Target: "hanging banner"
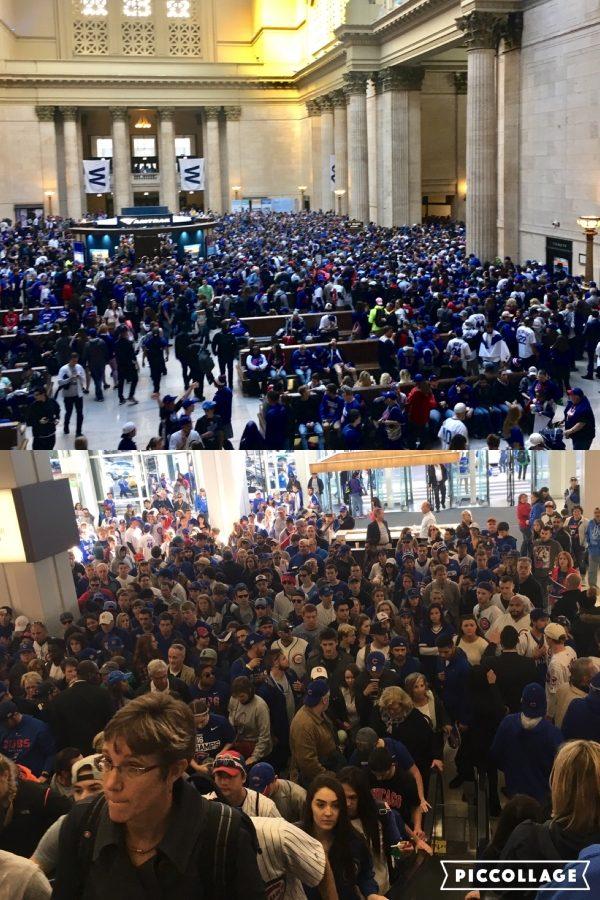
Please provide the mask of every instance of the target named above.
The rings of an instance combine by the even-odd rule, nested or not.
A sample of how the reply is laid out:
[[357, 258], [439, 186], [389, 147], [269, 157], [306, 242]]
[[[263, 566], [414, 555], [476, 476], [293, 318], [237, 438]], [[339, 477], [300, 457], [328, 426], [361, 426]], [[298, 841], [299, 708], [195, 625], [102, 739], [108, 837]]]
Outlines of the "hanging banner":
[[335, 155], [330, 155], [330, 182], [332, 191], [335, 187], [336, 183], [336, 159]]
[[179, 161], [181, 182], [181, 191], [203, 191], [205, 188], [205, 162], [204, 158], [183, 158]]
[[103, 194], [111, 192], [110, 163], [109, 159], [101, 160], [83, 160], [85, 183], [85, 192], [88, 194]]

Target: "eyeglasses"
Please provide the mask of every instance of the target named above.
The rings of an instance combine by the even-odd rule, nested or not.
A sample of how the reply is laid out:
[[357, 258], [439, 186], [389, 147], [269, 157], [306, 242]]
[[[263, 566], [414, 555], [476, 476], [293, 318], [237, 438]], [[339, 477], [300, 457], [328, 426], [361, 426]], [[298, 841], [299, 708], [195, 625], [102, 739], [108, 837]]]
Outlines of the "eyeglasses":
[[104, 774], [108, 774], [114, 770], [116, 770], [122, 778], [127, 779], [139, 777], [155, 769], [160, 768], [159, 764], [148, 766], [136, 766], [128, 763], [120, 765], [114, 765], [108, 757], [104, 756], [99, 756], [96, 761], [96, 765], [99, 771]]

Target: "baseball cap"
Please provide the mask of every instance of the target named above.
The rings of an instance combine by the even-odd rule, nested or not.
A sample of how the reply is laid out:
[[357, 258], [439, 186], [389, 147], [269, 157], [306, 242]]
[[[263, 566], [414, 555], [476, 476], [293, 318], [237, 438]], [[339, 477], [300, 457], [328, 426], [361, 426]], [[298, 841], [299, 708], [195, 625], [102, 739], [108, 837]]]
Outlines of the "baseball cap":
[[528, 442], [528, 449], [538, 446], [544, 446], [545, 443], [542, 435], [534, 432], [530, 436]]
[[310, 681], [307, 687], [304, 700], [304, 704], [309, 707], [313, 707], [319, 704], [324, 697], [328, 694], [330, 689], [328, 681], [322, 677]]
[[127, 676], [123, 671], [119, 670], [115, 670], [108, 673], [107, 682], [110, 686], [121, 682], [125, 682], [128, 680]]
[[317, 666], [312, 668], [310, 673], [310, 677], [311, 681], [313, 681], [319, 678], [323, 678], [328, 679], [328, 674], [326, 669], [322, 666]]
[[95, 754], [81, 758], [74, 763], [71, 768], [71, 782], [73, 785], [80, 782], [92, 780], [102, 781], [103, 777], [103, 773], [98, 768], [98, 763], [99, 755]]
[[266, 598], [257, 598], [254, 604], [255, 609], [259, 608], [264, 609], [268, 608], [268, 602]]
[[541, 608], [535, 608], [530, 611], [530, 621], [536, 621], [543, 618], [549, 618], [549, 613]]
[[388, 633], [381, 621], [375, 621], [371, 627], [370, 631], [371, 635], [377, 635], [382, 636]]
[[108, 638], [106, 642], [106, 646], [109, 650], [113, 650], [120, 649], [124, 647], [124, 643], [122, 639], [119, 635], [115, 634], [111, 634]]
[[265, 636], [259, 633], [254, 632], [249, 634], [246, 638], [244, 642], [245, 649], [250, 649], [260, 643], [264, 643], [266, 640]]
[[537, 718], [545, 715], [547, 707], [545, 692], [544, 688], [540, 685], [536, 683], [529, 683], [523, 690], [521, 698], [521, 712], [529, 718]]
[[114, 617], [110, 611], [106, 611], [101, 613], [98, 620], [100, 625], [111, 625], [114, 621]]
[[537, 368], [535, 366], [531, 366], [528, 370], [528, 375], [533, 375], [537, 376], [538, 372]]
[[366, 669], [368, 672], [379, 673], [383, 670], [386, 660], [384, 654], [378, 651], [374, 651], [369, 653], [366, 660]]
[[201, 637], [209, 637], [212, 633], [212, 628], [208, 623], [204, 622], [199, 622], [194, 629], [193, 633], [196, 638]]
[[195, 405], [196, 401], [196, 400], [189, 398], [185, 400], [184, 400], [182, 404], [182, 407], [187, 409]]
[[15, 703], [11, 700], [6, 700], [0, 703], [0, 722], [4, 722], [12, 715], [18, 712], [18, 708]]
[[584, 397], [584, 393], [582, 389], [577, 387], [576, 387], [567, 391], [568, 395], [573, 395], [581, 397]]
[[217, 663], [218, 656], [217, 652], [212, 648], [205, 648], [200, 651], [198, 658], [200, 662], [209, 661], [213, 663]]
[[454, 405], [453, 411], [458, 415], [462, 415], [466, 413], [467, 412], [467, 408], [465, 404], [463, 403], [458, 403]]
[[269, 763], [263, 762], [258, 762], [250, 770], [248, 776], [248, 786], [259, 793], [263, 793], [266, 788], [277, 778], [274, 768]]
[[217, 405], [214, 401], [208, 400], [207, 400], [202, 403], [202, 408], [205, 410], [212, 409], [216, 407]]
[[132, 433], [136, 430], [136, 426], [134, 422], [129, 422], [125, 423], [122, 428], [122, 434], [128, 434]]
[[175, 396], [166, 394], [163, 398], [163, 403], [166, 403], [173, 402], [177, 399]]
[[29, 651], [34, 652], [34, 650], [33, 645], [31, 641], [24, 641], [19, 644], [18, 651], [20, 652], [24, 652]]
[[408, 648], [408, 643], [407, 639], [401, 636], [396, 636], [390, 641], [390, 646], [392, 649], [396, 647], [403, 647]]
[[372, 750], [376, 745], [378, 740], [378, 736], [374, 729], [369, 727], [359, 728], [356, 734], [355, 741], [357, 750], [361, 751]]
[[216, 638], [219, 643], [225, 643], [230, 641], [234, 631], [230, 630], [229, 631], [225, 631], [220, 634], [216, 635]]
[[546, 626], [545, 633], [546, 637], [552, 640], [558, 641], [559, 640], [567, 635], [565, 628], [557, 622], [551, 622]]
[[14, 632], [22, 632], [26, 631], [29, 625], [29, 619], [25, 616], [21, 615], [16, 618], [14, 625]]
[[230, 775], [234, 775], [239, 773], [246, 774], [244, 757], [238, 751], [229, 750], [216, 757], [213, 768], [213, 773], [219, 772], [223, 772]]

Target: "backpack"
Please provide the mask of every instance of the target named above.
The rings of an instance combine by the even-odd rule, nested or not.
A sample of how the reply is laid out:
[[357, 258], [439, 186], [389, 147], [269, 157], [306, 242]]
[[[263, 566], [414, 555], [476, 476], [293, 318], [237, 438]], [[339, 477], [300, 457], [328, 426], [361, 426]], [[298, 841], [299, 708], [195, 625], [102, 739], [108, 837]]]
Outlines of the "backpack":
[[[240, 829], [244, 828], [250, 835], [254, 851], [258, 854], [260, 850], [255, 830], [250, 818], [244, 813], [219, 802], [205, 800], [204, 826], [197, 839], [195, 853], [198, 863], [198, 872], [207, 891], [206, 896], [213, 900], [229, 900], [227, 877], [231, 872], [231, 860], [235, 858], [235, 850]], [[84, 882], [92, 864], [95, 841], [102, 814], [105, 808], [106, 803], [103, 793], [90, 804], [80, 824], [80, 836], [77, 854], [79, 868]]]

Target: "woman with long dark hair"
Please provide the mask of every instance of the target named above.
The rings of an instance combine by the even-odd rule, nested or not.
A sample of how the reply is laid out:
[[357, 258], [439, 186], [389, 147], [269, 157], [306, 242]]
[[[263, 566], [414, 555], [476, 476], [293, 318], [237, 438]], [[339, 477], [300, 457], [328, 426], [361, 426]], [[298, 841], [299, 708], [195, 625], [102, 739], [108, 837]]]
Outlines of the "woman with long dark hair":
[[351, 765], [342, 769], [338, 774], [338, 779], [342, 785], [345, 794], [349, 818], [353, 827], [365, 838], [373, 860], [376, 881], [381, 892], [386, 893], [390, 886], [390, 874], [386, 849], [399, 840], [399, 835], [394, 839], [384, 832], [384, 824], [388, 818], [385, 804], [375, 800], [371, 792], [368, 776], [365, 770]]
[[143, 634], [138, 637], [136, 644], [132, 665], [132, 669], [138, 683], [141, 683], [147, 679], [147, 666], [150, 661], [154, 659], [160, 658], [156, 637], [152, 634]]
[[[353, 827], [349, 819], [345, 794], [341, 784], [336, 778], [328, 775], [318, 775], [309, 786], [306, 798], [304, 818], [301, 826], [305, 832], [320, 841], [324, 848], [333, 873], [339, 900], [357, 900], [357, 887], [366, 900], [386, 900], [381, 894], [374, 876], [373, 864], [367, 842]], [[320, 893], [317, 889], [308, 888], [306, 892], [310, 900], [318, 900]]]

